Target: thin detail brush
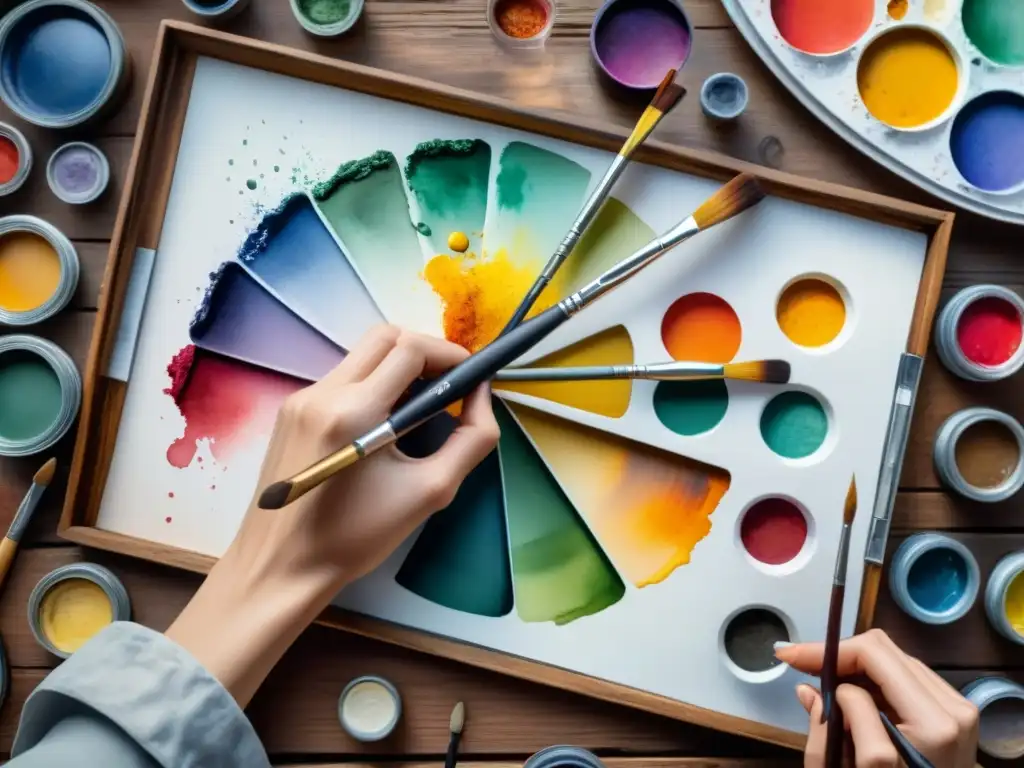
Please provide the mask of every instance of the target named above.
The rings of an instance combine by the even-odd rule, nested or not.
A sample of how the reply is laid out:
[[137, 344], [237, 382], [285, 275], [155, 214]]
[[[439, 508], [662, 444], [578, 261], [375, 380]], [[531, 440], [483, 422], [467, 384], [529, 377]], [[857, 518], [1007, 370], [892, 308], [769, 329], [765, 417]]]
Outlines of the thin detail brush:
[[788, 383], [790, 379], [791, 365], [785, 360], [762, 360], [721, 365], [701, 362], [673, 362], [648, 364], [566, 367], [534, 368], [511, 368], [498, 371], [493, 380], [497, 382], [564, 381], [604, 380], [621, 379], [667, 381], [693, 381], [726, 379], [778, 384]]
[[765, 195], [754, 177], [743, 174], [729, 182], [685, 220], [613, 267], [575, 293], [494, 341], [431, 383], [395, 410], [391, 417], [343, 448], [288, 479], [270, 484], [260, 495], [258, 505], [265, 509], [277, 509], [291, 503], [339, 471], [391, 444], [420, 424], [469, 394], [483, 382], [491, 380], [497, 372], [524, 354], [569, 319], [650, 264], [667, 251], [693, 236], [746, 210], [761, 201]]
[[452, 711], [450, 718], [450, 737], [444, 766], [447, 768], [455, 768], [458, 749], [465, 723], [465, 708], [464, 703], [460, 701], [455, 706]]
[[11, 567], [22, 537], [34, 513], [43, 494], [53, 479], [56, 467], [56, 458], [51, 458], [35, 473], [32, 484], [18, 508], [5, 536], [0, 542], [0, 588], [4, 584]]
[[517, 308], [501, 333], [503, 335], [517, 326], [523, 321], [538, 298], [571, 253], [609, 195], [612, 188], [626, 167], [632, 154], [651, 133], [663, 118], [675, 107], [685, 94], [685, 88], [674, 82], [678, 70], [672, 69], [666, 75], [652, 99], [602, 178], [598, 183], [560, 244]]

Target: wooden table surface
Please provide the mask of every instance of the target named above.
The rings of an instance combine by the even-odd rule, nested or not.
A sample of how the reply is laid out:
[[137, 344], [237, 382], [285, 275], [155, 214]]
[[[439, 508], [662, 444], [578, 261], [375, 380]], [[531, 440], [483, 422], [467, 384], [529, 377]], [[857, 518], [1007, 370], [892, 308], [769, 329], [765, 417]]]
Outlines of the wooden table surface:
[[[794, 753], [628, 710], [316, 627], [308, 630], [259, 692], [249, 713], [276, 764], [323, 764], [364, 759], [437, 763], [445, 751], [449, 713], [455, 701], [465, 700], [470, 718], [462, 748], [468, 760], [518, 764], [539, 748], [556, 743], [576, 743], [615, 758], [613, 768], [627, 768], [639, 760], [649, 766], [762, 764], [799, 759]], [[306, 35], [291, 16], [287, 0], [252, 0], [250, 8], [227, 25], [230, 31], [508, 98], [524, 105], [598, 117], [630, 127], [639, 105], [603, 87], [589, 59], [588, 32], [598, 0], [561, 0], [558, 22], [544, 54], [526, 59], [504, 54], [493, 42], [485, 21], [486, 0], [368, 0], [363, 20], [341, 41], [320, 41]], [[687, 7], [696, 28], [693, 53], [681, 77], [691, 93], [658, 131], [660, 140], [718, 151], [756, 162], [772, 162], [783, 170], [946, 207], [856, 152], [818, 123], [767, 71], [731, 24], [717, 0], [688, 0]], [[24, 125], [0, 106], [0, 119], [18, 124], [31, 140], [37, 160], [30, 180], [18, 194], [0, 202], [1, 213], [31, 213], [49, 220], [73, 238], [83, 263], [80, 287], [71, 309], [32, 331], [56, 340], [84, 368], [121, 183], [127, 166], [158, 23], [163, 18], [190, 18], [179, 0], [99, 0], [122, 28], [136, 69], [129, 100], [109, 121], [87, 132], [53, 133]], [[195, 576], [67, 545], [55, 536], [72, 442], [70, 436], [61, 445], [58, 478], [32, 523], [0, 604], [0, 628], [12, 670], [11, 692], [0, 713], [0, 753], [8, 753], [25, 697], [58, 661], [34, 643], [25, 617], [28, 593], [39, 578], [58, 565], [85, 557], [109, 565], [125, 580], [138, 621], [163, 630], [197, 587]], [[1024, 547], [1024, 516], [1019, 499], [996, 505], [976, 504], [946, 495], [939, 487], [929, 455], [936, 428], [948, 414], [967, 405], [988, 404], [1024, 419], [1024, 401], [1014, 381], [985, 385], [965, 384], [946, 373], [932, 354], [926, 367], [894, 518], [893, 547], [913, 529], [943, 529], [965, 542], [977, 554], [984, 579], [1002, 554]], [[959, 685], [992, 670], [1024, 681], [1024, 651], [999, 637], [987, 625], [980, 600], [967, 617], [949, 627], [931, 628], [911, 622], [893, 603], [884, 584], [875, 621], [903, 646]], [[1020, 291], [1024, 280], [1020, 230], [961, 213], [957, 220], [943, 295], [975, 282], [996, 282]], [[402, 693], [406, 713], [397, 734], [380, 745], [360, 745], [343, 734], [336, 717], [336, 700], [346, 680], [363, 673], [379, 673], [394, 681]], [[92, 207], [62, 205], [47, 188], [42, 167], [51, 149], [79, 136], [97, 142], [108, 154], [113, 170], [112, 192]], [[725, 69], [745, 77], [751, 89], [750, 107], [735, 129], [715, 129], [702, 117], [697, 94], [704, 77]], [[5, 529], [41, 460], [0, 460], [0, 528]], [[783, 152], [768, 159], [758, 156], [767, 136], [779, 139]]]

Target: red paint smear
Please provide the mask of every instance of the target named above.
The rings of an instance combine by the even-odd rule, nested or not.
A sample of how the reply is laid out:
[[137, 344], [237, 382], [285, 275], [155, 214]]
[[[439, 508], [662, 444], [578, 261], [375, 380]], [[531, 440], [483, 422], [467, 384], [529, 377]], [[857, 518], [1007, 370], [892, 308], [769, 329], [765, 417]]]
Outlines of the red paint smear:
[[745, 514], [741, 526], [741, 539], [745, 549], [757, 560], [768, 565], [779, 565], [791, 561], [802, 549], [807, 536], [807, 523], [805, 517], [793, 503], [780, 498], [770, 498], [757, 503]]
[[172, 517], [168, 516], [165, 519], [165, 523], [170, 524], [172, 521]]
[[1013, 305], [1003, 299], [994, 297], [986, 297], [975, 302], [966, 308], [960, 318], [957, 329], [958, 343], [967, 359], [976, 364], [987, 366], [997, 366], [1006, 362], [1017, 352], [1022, 340], [1022, 321]]
[[219, 462], [225, 462], [235, 447], [258, 436], [268, 434], [273, 425], [278, 409], [287, 396], [307, 385], [306, 382], [225, 358], [187, 346], [177, 354], [167, 369], [173, 383], [165, 392], [173, 397], [186, 423], [185, 434], [170, 445], [167, 451], [167, 462], [178, 468], [187, 467], [195, 457], [198, 439], [209, 439], [211, 452]]
[[18, 171], [20, 161], [18, 147], [10, 139], [5, 136], [0, 136], [0, 184], [5, 184], [9, 182], [14, 178]]

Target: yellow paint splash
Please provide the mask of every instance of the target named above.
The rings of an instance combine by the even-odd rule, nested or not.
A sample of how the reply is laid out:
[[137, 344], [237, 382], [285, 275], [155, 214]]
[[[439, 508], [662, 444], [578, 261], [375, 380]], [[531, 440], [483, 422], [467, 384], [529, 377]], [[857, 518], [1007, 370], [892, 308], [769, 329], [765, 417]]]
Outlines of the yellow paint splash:
[[43, 633], [56, 648], [66, 653], [74, 653], [93, 636], [113, 621], [113, 610], [109, 599], [101, 587], [90, 581], [80, 578], [72, 578], [58, 583], [44, 595], [40, 608], [40, 622]]
[[[472, 352], [478, 351], [496, 338], [540, 272], [540, 264], [513, 261], [502, 248], [493, 255], [478, 258], [475, 254], [455, 255], [443, 254], [436, 256], [427, 263], [423, 276], [441, 299], [443, 307], [443, 326], [446, 338]], [[559, 299], [558, 276], [545, 288], [527, 317], [531, 317], [555, 304]]]

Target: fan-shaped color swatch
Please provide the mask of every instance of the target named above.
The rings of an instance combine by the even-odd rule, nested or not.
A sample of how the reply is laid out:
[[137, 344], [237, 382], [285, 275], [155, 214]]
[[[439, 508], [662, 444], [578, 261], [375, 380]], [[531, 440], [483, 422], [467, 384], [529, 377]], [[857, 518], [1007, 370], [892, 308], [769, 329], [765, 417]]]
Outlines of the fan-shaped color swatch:
[[547, 415], [516, 404], [508, 406], [571, 501], [579, 511], [618, 570], [639, 588], [665, 580], [675, 569], [689, 562], [696, 546], [711, 530], [710, 518], [730, 484], [729, 474], [724, 470]]

